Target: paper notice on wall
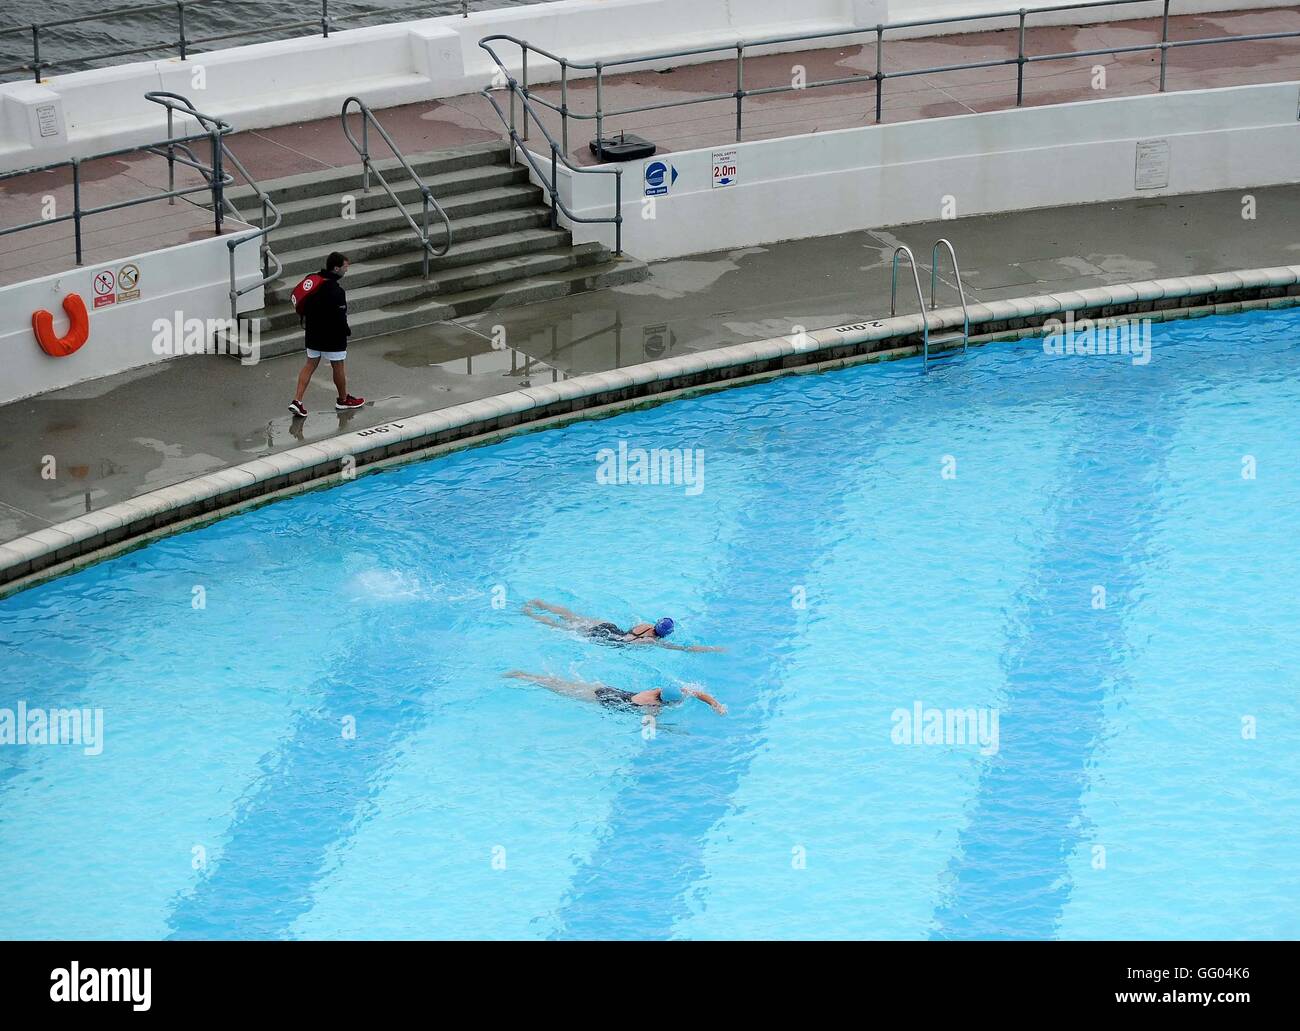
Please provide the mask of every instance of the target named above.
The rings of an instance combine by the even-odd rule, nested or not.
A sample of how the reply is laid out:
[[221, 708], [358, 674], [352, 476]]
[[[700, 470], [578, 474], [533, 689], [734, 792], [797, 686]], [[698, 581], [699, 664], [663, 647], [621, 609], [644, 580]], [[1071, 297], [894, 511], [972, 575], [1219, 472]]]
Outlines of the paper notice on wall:
[[36, 113], [39, 135], [43, 138], [59, 136], [59, 125], [57, 111], [55, 105], [39, 105], [36, 109]]
[[1170, 153], [1169, 140], [1161, 140], [1139, 141], [1136, 146], [1136, 161], [1135, 188], [1139, 190], [1162, 189], [1169, 187]]

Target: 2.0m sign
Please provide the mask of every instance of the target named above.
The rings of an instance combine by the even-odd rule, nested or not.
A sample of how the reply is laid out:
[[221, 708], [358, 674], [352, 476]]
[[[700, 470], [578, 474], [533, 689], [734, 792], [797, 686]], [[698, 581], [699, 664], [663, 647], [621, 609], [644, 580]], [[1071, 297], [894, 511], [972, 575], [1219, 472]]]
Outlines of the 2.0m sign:
[[732, 185], [736, 182], [738, 173], [737, 151], [734, 149], [723, 151], [716, 151], [712, 153], [712, 186], [716, 188]]

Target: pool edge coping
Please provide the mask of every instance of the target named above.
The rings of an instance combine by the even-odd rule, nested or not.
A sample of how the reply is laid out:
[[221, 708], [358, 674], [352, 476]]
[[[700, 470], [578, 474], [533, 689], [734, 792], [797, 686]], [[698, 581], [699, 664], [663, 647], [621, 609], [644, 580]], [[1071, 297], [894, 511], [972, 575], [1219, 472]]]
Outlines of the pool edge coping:
[[[715, 348], [499, 394], [305, 444], [205, 474], [107, 506], [0, 544], [0, 598], [148, 543], [297, 493], [327, 488], [388, 467], [579, 420], [608, 416], [637, 407], [788, 374], [912, 356], [921, 352], [922, 314], [916, 313]], [[1096, 321], [1137, 316], [1157, 321], [1237, 313], [1255, 308], [1300, 306], [1300, 264], [1138, 282], [970, 304], [969, 313], [973, 344], [1040, 335], [1045, 322], [1070, 315]], [[951, 307], [928, 312], [930, 333], [962, 327], [962, 308]]]

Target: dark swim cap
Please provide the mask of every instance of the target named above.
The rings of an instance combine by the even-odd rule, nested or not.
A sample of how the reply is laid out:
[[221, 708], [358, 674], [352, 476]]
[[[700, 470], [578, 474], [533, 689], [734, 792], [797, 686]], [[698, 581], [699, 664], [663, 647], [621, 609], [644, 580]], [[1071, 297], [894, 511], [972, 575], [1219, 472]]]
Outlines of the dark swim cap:
[[656, 636], [662, 638], [667, 637], [673, 632], [675, 625], [674, 620], [668, 617], [663, 617], [655, 623], [654, 628]]

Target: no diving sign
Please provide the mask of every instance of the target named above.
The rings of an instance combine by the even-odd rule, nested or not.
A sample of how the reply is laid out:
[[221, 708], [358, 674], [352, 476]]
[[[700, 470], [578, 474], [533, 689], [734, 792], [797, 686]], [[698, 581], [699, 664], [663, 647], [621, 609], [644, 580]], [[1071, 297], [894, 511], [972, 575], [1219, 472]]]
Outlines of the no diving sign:
[[122, 266], [118, 273], [117, 279], [118, 287], [118, 302], [125, 302], [137, 299], [140, 295], [139, 283], [140, 273], [139, 266], [131, 262]]

